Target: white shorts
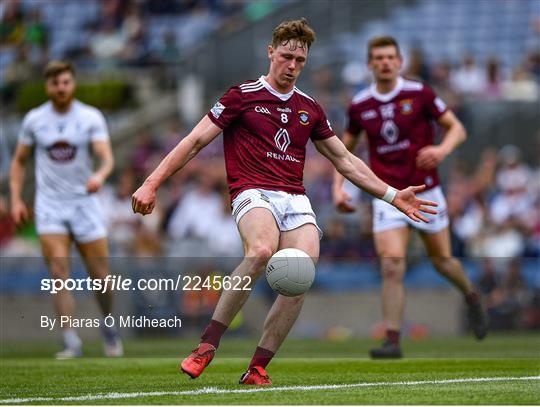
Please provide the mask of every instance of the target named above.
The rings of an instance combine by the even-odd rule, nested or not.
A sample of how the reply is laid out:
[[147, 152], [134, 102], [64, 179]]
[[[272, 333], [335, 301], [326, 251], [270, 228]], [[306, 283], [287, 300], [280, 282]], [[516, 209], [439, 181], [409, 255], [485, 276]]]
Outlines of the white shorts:
[[67, 201], [56, 201], [44, 199], [36, 199], [35, 209], [36, 227], [38, 235], [49, 234], [62, 234], [71, 235], [78, 243], [88, 243], [108, 236], [101, 207], [98, 198], [94, 195], [89, 196]]
[[309, 200], [306, 195], [295, 195], [280, 191], [275, 191], [260, 189], [250, 189], [242, 192], [232, 201], [232, 213], [237, 225], [243, 216], [250, 210], [254, 208], [266, 208], [273, 214], [280, 231], [289, 231], [309, 223], [314, 224], [319, 233], [319, 238], [322, 238], [322, 232], [316, 222], [316, 217], [313, 211]]
[[439, 212], [437, 215], [422, 213], [429, 221], [429, 223], [419, 222], [414, 221], [393, 206], [382, 200], [378, 199], [373, 200], [373, 233], [404, 227], [408, 225], [427, 233], [436, 233], [446, 228], [449, 224], [446, 201], [440, 186], [438, 186], [427, 191], [417, 194], [420, 198], [437, 202], [440, 205], [435, 209]]

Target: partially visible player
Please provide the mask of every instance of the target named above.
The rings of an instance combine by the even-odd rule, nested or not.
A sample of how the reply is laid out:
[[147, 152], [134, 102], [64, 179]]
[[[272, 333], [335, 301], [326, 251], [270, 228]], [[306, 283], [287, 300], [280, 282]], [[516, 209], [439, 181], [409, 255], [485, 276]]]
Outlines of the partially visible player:
[[[424, 187], [411, 187], [396, 191], [378, 178], [364, 163], [349, 152], [334, 134], [322, 109], [316, 101], [296, 88], [295, 84], [306, 63], [310, 46], [316, 37], [313, 31], [304, 19], [282, 23], [274, 30], [272, 42], [267, 49], [270, 66], [268, 74], [229, 89], [192, 131], [165, 158], [133, 195], [133, 210], [143, 214], [150, 214], [155, 206], [157, 189], [170, 176], [182, 168], [203, 148], [223, 131], [224, 149], [228, 183], [232, 201], [232, 209], [244, 246], [244, 259], [231, 276], [251, 278], [252, 284], [262, 274], [269, 258], [278, 250], [284, 248], [297, 248], [307, 253], [315, 260], [319, 255], [319, 231], [315, 216], [303, 186], [303, 174], [306, 146], [309, 140], [313, 141], [319, 152], [326, 156], [341, 173], [357, 186], [377, 197], [386, 199], [416, 222], [426, 218], [419, 211], [435, 212], [427, 207], [435, 203], [417, 199], [414, 193]], [[240, 379], [241, 384], [267, 385], [271, 383], [265, 369], [280, 346], [299, 315], [305, 296], [289, 297], [278, 295], [264, 323], [262, 337], [245, 374]], [[181, 364], [181, 369], [192, 378], [198, 377], [212, 360], [221, 338], [234, 317], [247, 300], [250, 292], [243, 290], [224, 290], [211, 320], [202, 335], [200, 344]]]
[[[408, 184], [426, 184], [428, 189], [418, 195], [424, 199], [435, 201], [439, 204], [438, 215], [428, 215], [429, 223], [411, 222], [392, 206], [380, 200], [373, 200], [373, 229], [376, 248], [380, 261], [383, 280], [382, 289], [382, 308], [388, 336], [381, 348], [370, 350], [373, 358], [397, 358], [402, 356], [400, 345], [400, 330], [404, 305], [404, 295], [403, 280], [405, 272], [406, 253], [411, 227], [419, 231], [430, 259], [436, 270], [462, 292], [469, 309], [470, 322], [477, 339], [483, 339], [487, 333], [487, 321], [478, 296], [464, 272], [460, 261], [452, 256], [445, 199], [440, 186], [437, 167], [452, 151], [466, 139], [466, 132], [461, 123], [429, 86], [420, 82], [406, 80], [399, 75], [402, 61], [398, 44], [392, 37], [377, 37], [370, 41], [368, 47], [368, 64], [374, 78], [374, 83], [354, 97], [348, 112], [348, 126], [342, 140], [349, 150], [353, 151], [357, 145], [360, 135], [367, 135], [371, 169], [384, 181], [401, 189]], [[336, 172], [333, 190], [334, 201], [340, 211], [351, 212], [355, 210], [349, 201], [350, 197], [343, 189], [344, 177]], [[434, 121], [446, 131], [440, 144], [434, 145]]]
[[[23, 121], [10, 171], [11, 209], [15, 224], [20, 225], [28, 219], [28, 210], [21, 197], [25, 175], [25, 166], [32, 153], [35, 157], [36, 190], [34, 207], [36, 226], [43, 253], [52, 278], [65, 280], [70, 277], [69, 260], [71, 243], [74, 241], [91, 278], [105, 279], [108, 274], [108, 247], [101, 207], [95, 194], [101, 187], [113, 168], [113, 157], [106, 123], [102, 114], [95, 108], [74, 99], [76, 85], [74, 69], [70, 63], [54, 61], [47, 65], [44, 72], [46, 92], [50, 100], [29, 112]], [[55, 355], [61, 359], [77, 357], [82, 353], [81, 340], [73, 327], [65, 326], [63, 330], [64, 349]], [[73, 317], [75, 313], [75, 303], [72, 293], [66, 289], [53, 295], [55, 309], [58, 315]], [[123, 352], [122, 344], [116, 330], [103, 327], [104, 351], [107, 356], [121, 356]], [[103, 315], [107, 316], [112, 310], [112, 291], [95, 294]], [[100, 164], [94, 172], [91, 152]]]

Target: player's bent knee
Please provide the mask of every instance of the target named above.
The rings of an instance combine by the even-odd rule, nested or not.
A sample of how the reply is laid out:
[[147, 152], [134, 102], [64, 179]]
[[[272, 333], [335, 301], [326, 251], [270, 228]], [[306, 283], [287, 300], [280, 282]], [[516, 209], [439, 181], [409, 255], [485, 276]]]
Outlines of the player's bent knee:
[[446, 275], [452, 273], [459, 268], [460, 264], [459, 260], [454, 257], [435, 257], [431, 259], [432, 263], [435, 268], [440, 274]]
[[393, 281], [400, 282], [403, 280], [405, 272], [405, 259], [400, 257], [387, 257], [381, 259], [381, 271], [383, 279], [389, 281]]
[[52, 279], [56, 279], [65, 280], [69, 278], [69, 270], [67, 266], [61, 265], [55, 264], [57, 265], [51, 265], [49, 268], [50, 274]]
[[250, 259], [253, 262], [259, 265], [265, 265], [268, 261], [270, 257], [274, 254], [274, 250], [270, 246], [264, 245], [259, 245], [249, 248], [246, 254], [246, 258]]

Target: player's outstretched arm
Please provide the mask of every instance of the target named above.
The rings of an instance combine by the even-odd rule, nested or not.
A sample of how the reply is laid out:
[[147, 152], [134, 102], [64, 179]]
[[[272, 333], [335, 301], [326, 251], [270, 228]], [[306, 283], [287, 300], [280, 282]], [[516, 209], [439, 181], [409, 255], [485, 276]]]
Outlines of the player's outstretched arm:
[[[345, 178], [338, 171], [334, 171], [334, 177], [332, 189], [332, 192], [334, 203], [339, 212], [348, 213], [355, 212], [356, 208], [350, 203], [351, 197], [343, 188]], [[353, 152], [358, 144], [359, 137], [356, 137], [347, 131], [343, 134], [342, 142], [349, 152]]]
[[420, 212], [435, 214], [438, 212], [428, 207], [433, 207], [438, 206], [436, 202], [420, 199], [414, 194], [423, 190], [425, 186], [410, 187], [399, 191], [391, 187], [376, 176], [366, 164], [362, 160], [350, 153], [337, 136], [326, 139], [315, 141], [316, 148], [332, 162], [336, 170], [355, 185], [374, 196], [390, 203], [415, 221], [429, 221]]
[[418, 151], [416, 158], [416, 164], [418, 168], [426, 170], [435, 168], [462, 143], [466, 140], [467, 136], [465, 128], [452, 111], [448, 110], [438, 118], [437, 123], [446, 130], [442, 141], [439, 145], [431, 145], [424, 147]]
[[135, 213], [139, 212], [144, 215], [151, 213], [155, 205], [156, 199], [156, 192], [160, 185], [169, 177], [185, 166], [203, 148], [213, 140], [221, 133], [222, 129], [216, 126], [206, 115], [185, 138], [181, 140], [177, 146], [165, 157], [157, 167], [144, 182], [142, 186], [132, 195], [132, 208]]
[[17, 143], [16, 150], [12, 160], [10, 170], [10, 185], [11, 207], [11, 214], [16, 226], [19, 226], [28, 219], [28, 210], [22, 199], [22, 189], [25, 177], [25, 165], [32, 152], [33, 147], [25, 144]]

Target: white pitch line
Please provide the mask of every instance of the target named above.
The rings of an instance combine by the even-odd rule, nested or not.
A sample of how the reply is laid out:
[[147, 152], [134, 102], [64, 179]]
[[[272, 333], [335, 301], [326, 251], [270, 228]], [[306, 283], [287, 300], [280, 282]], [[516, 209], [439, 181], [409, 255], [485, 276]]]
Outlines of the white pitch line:
[[175, 396], [189, 396], [209, 394], [243, 394], [263, 392], [290, 391], [331, 390], [349, 388], [371, 387], [382, 386], [405, 386], [447, 384], [503, 381], [521, 381], [540, 380], [540, 375], [538, 376], [514, 377], [493, 377], [435, 380], [413, 381], [387, 382], [371, 382], [348, 384], [297, 386], [265, 387], [257, 387], [245, 389], [222, 389], [214, 387], [207, 387], [195, 390], [179, 391], [142, 392], [132, 393], [113, 393], [89, 395], [62, 397], [58, 398], [50, 397], [19, 398], [7, 399], [0, 399], [0, 404], [25, 403], [47, 401], [86, 401], [116, 399], [122, 399], [142, 397]]

